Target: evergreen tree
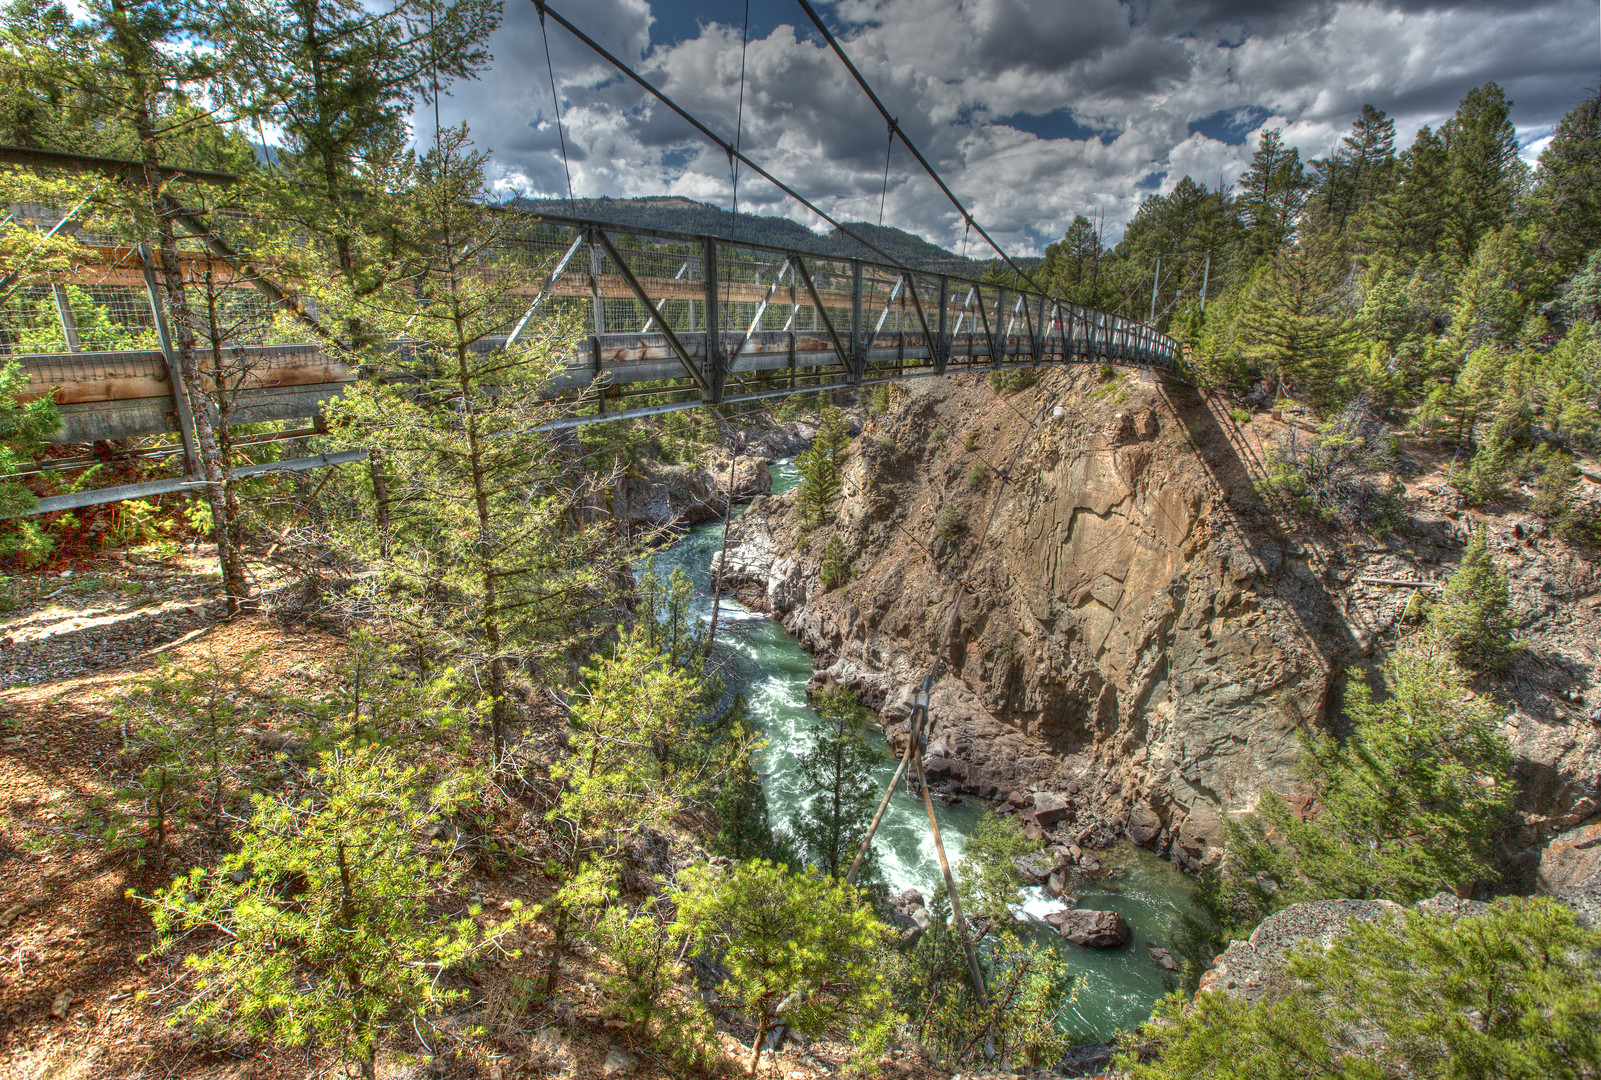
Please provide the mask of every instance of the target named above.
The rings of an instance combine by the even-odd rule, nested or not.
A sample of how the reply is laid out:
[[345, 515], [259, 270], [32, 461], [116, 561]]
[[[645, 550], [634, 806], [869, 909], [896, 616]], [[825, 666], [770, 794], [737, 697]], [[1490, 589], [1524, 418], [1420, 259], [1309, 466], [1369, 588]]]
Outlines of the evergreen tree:
[[1257, 256], [1273, 254], [1293, 235], [1305, 194], [1306, 180], [1298, 149], [1284, 146], [1279, 129], [1267, 129], [1262, 134], [1249, 171], [1240, 180], [1240, 195], [1236, 204], [1247, 230], [1247, 242], [1250, 253]]
[[1601, 246], [1601, 92], [1593, 92], [1566, 114], [1539, 159], [1531, 200], [1531, 210], [1538, 226], [1540, 255], [1547, 257], [1564, 276], [1576, 270], [1589, 252]]
[[1508, 577], [1504, 569], [1496, 565], [1488, 550], [1488, 526], [1475, 530], [1469, 541], [1460, 567], [1447, 581], [1441, 603], [1431, 611], [1431, 623], [1460, 662], [1474, 671], [1489, 673], [1499, 672], [1508, 666], [1520, 647], [1513, 636], [1518, 623], [1511, 610]]
[[402, 160], [389, 179], [391, 211], [415, 244], [389, 254], [379, 290], [357, 296], [337, 272], [319, 281], [324, 303], [333, 310], [351, 310], [387, 336], [407, 342], [385, 361], [390, 381], [357, 383], [328, 408], [338, 443], [379, 452], [393, 465], [394, 543], [377, 543], [359, 532], [341, 539], [382, 571], [364, 599], [482, 678], [497, 761], [504, 758], [516, 715], [509, 682], [518, 667], [537, 667], [601, 633], [594, 612], [616, 588], [606, 568], [615, 538], [602, 524], [584, 524], [579, 508], [588, 504], [601, 479], [574, 471], [539, 427], [557, 415], [544, 390], [572, 330], [558, 321], [540, 324], [511, 348], [479, 349], [479, 343], [502, 336], [530, 270], [485, 274], [481, 266], [514, 240], [515, 220], [484, 208], [483, 155], [468, 152], [464, 131], [450, 131], [415, 168]]
[[169, 193], [164, 167], [174, 163], [173, 150], [200, 128], [215, 132], [220, 126], [215, 114], [195, 105], [231, 74], [229, 56], [208, 26], [184, 0], [89, 0], [78, 19], [46, 18], [42, 24], [20, 25], [33, 13], [27, 4], [6, 9], [7, 55], [27, 85], [46, 100], [69, 93], [87, 131], [102, 127], [127, 136], [132, 146], [117, 156], [133, 156], [140, 166], [138, 210], [143, 227], [156, 236], [156, 262], [182, 383], [173, 390], [189, 398], [201, 471], [217, 544], [228, 613], [236, 614], [250, 594], [229, 511], [229, 463], [221, 453], [210, 411], [204, 408], [206, 380], [201, 369], [195, 329], [198, 324], [190, 306], [178, 248], [177, 223], [183, 208]]
[[1453, 117], [1440, 128], [1446, 154], [1444, 184], [1438, 195], [1444, 210], [1444, 241], [1459, 266], [1468, 264], [1481, 238], [1503, 226], [1511, 216], [1514, 200], [1522, 188], [1524, 169], [1519, 157], [1515, 129], [1509, 117], [1511, 105], [1498, 85], [1492, 82], [1468, 92]]
[[965, 913], [975, 924], [997, 929], [1008, 927], [1012, 921], [1012, 908], [1020, 902], [1023, 880], [1015, 862], [1017, 858], [1034, 853], [1038, 849], [1023, 833], [1022, 826], [1016, 818], [985, 814], [969, 837], [966, 849], [957, 870], [957, 884]]
[[797, 457], [796, 464], [800, 479], [795, 498], [804, 519], [815, 525], [824, 523], [843, 490], [842, 466], [850, 438], [848, 423], [843, 412], [831, 405], [822, 409], [817, 433], [810, 448]]
[[1509, 745], [1499, 729], [1501, 710], [1489, 699], [1471, 694], [1459, 669], [1440, 646], [1427, 639], [1392, 655], [1383, 665], [1385, 699], [1379, 700], [1368, 686], [1355, 680], [1347, 686], [1344, 709], [1352, 730], [1343, 743], [1324, 735], [1311, 743], [1302, 765], [1316, 811], [1305, 816], [1278, 794], [1264, 790], [1254, 814], [1226, 826], [1227, 874], [1219, 883], [1222, 915], [1228, 933], [1241, 934], [1270, 912], [1296, 902], [1328, 898], [1391, 899], [1408, 903], [1440, 892], [1464, 890], [1489, 872], [1490, 839], [1512, 805]]
[[552, 952], [546, 973], [546, 993], [554, 993], [575, 924], [602, 909], [613, 895], [621, 842], [627, 834], [660, 827], [722, 780], [720, 762], [748, 758], [749, 744], [733, 747], [727, 757], [695, 763], [683, 762], [667, 752], [676, 743], [694, 741], [702, 697], [700, 680], [672, 663], [638, 632], [624, 632], [609, 653], [595, 656], [572, 703], [566, 757], [550, 768], [559, 790], [548, 818], [557, 826], [553, 842], [559, 854], [547, 867], [559, 885], [549, 904], [554, 911]]
[[442, 921], [429, 912], [430, 894], [455, 885], [459, 872], [423, 854], [418, 841], [424, 829], [463, 800], [469, 775], [431, 786], [417, 769], [400, 765], [390, 752], [371, 747], [323, 755], [308, 798], [260, 796], [236, 851], [227, 854], [213, 871], [198, 867], [148, 901], [161, 950], [173, 949], [198, 926], [220, 927], [228, 937], [214, 948], [190, 956], [187, 963], [200, 975], [199, 993], [179, 1006], [202, 1029], [270, 1039], [288, 1046], [316, 1044], [359, 1066], [362, 1077], [373, 1078], [378, 1045], [387, 1028], [405, 1025], [464, 994], [441, 987], [439, 975], [521, 922], [519, 915], [485, 932], [469, 917]]
[[1192, 1000], [1178, 993], [1163, 1001], [1145, 1032], [1149, 1041], [1125, 1034], [1117, 1064], [1134, 1080], [1306, 1080], [1320, 1078], [1533, 1080], [1538, 1077], [1583, 1080], [1601, 1075], [1601, 984], [1593, 975], [1601, 956], [1601, 932], [1579, 926], [1572, 911], [1549, 898], [1498, 900], [1487, 912], [1462, 918], [1411, 911], [1377, 924], [1357, 921], [1327, 951], [1307, 945], [1289, 959], [1287, 986], [1254, 1001], [1213, 991]]
[[1401, 156], [1396, 167], [1396, 182], [1389, 192], [1379, 200], [1368, 226], [1367, 244], [1372, 249], [1386, 253], [1408, 268], [1414, 267], [1426, 256], [1442, 251], [1446, 228], [1443, 194], [1449, 170], [1447, 147], [1442, 137], [1425, 124], [1417, 133], [1411, 146]]
[[893, 935], [843, 880], [793, 872], [760, 860], [741, 864], [721, 876], [707, 867], [692, 867], [682, 875], [673, 896], [678, 906], [678, 930], [687, 937], [694, 951], [728, 972], [719, 992], [736, 1005], [756, 1028], [749, 1071], [755, 1073], [766, 1036], [779, 1022], [813, 1039], [831, 1031], [846, 1037], [860, 1059], [872, 1062], [889, 1037], [893, 1017], [882, 965]]
[[1347, 280], [1348, 262], [1336, 252], [1321, 252], [1298, 246], [1277, 255], [1248, 292], [1238, 323], [1238, 345], [1244, 356], [1266, 363], [1287, 382], [1304, 387], [1314, 404], [1334, 404], [1351, 395], [1344, 376], [1355, 346], [1354, 327], [1345, 308], [1350, 302]]
[[[883, 758], [880, 747], [874, 743], [870, 713], [858, 703], [850, 687], [836, 686], [821, 694], [814, 705], [820, 719], [813, 748], [798, 758], [797, 773], [810, 797], [795, 817], [795, 834], [808, 862], [828, 876], [844, 879], [869, 828], [878, 799], [871, 773]], [[857, 881], [871, 880], [876, 864], [875, 853], [870, 849]]]
[[1098, 289], [1099, 265], [1103, 254], [1100, 238], [1092, 222], [1081, 214], [1076, 216], [1061, 240], [1047, 247], [1041, 266], [1035, 276], [1052, 295], [1064, 301], [1098, 307]]

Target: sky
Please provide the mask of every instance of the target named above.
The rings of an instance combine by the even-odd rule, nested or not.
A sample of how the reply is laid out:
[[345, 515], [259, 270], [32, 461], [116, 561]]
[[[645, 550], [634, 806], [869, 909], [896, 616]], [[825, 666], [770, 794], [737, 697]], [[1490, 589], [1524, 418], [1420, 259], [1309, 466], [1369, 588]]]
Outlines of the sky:
[[[826, 22], [906, 132], [984, 227], [1013, 255], [1038, 254], [1079, 214], [1102, 220], [1113, 242], [1146, 196], [1169, 191], [1186, 173], [1211, 187], [1237, 179], [1264, 131], [1277, 127], [1306, 160], [1328, 154], [1366, 102], [1394, 117], [1402, 149], [1423, 124], [1438, 126], [1471, 88], [1493, 79], [1508, 92], [1525, 157], [1532, 163], [1562, 115], [1601, 81], [1601, 2], [1583, 0], [813, 0]], [[901, 146], [892, 151], [885, 192], [887, 127], [793, 0], [750, 0], [747, 44], [745, 0], [552, 0], [553, 7], [730, 142], [738, 135], [744, 153], [840, 219], [884, 221], [954, 250], [983, 256], [976, 234], [965, 240], [961, 218]], [[552, 21], [546, 27], [574, 193], [578, 197], [676, 195], [727, 207], [732, 184], [726, 157]], [[506, 0], [505, 21], [491, 41], [495, 61], [480, 80], [451, 87], [443, 119], [468, 122], [477, 143], [492, 152], [491, 175], [501, 193], [560, 197], [568, 192], [540, 23], [532, 2]], [[740, 209], [788, 217], [824, 232], [824, 222], [748, 171], [739, 182]]]

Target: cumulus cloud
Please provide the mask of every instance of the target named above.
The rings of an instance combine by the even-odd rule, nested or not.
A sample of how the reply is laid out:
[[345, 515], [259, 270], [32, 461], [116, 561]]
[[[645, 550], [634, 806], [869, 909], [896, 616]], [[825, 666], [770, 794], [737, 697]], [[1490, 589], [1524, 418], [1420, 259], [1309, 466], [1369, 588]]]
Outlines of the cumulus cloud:
[[[1186, 173], [1210, 186], [1235, 180], [1264, 129], [1277, 126], [1307, 160], [1330, 152], [1365, 102], [1393, 115], [1403, 147], [1423, 124], [1438, 125], [1471, 87], [1493, 79], [1508, 90], [1527, 157], [1595, 80], [1596, 10], [1561, 0], [1191, 0], [836, 0], [819, 6], [858, 66], [909, 135], [986, 228], [1013, 253], [1037, 253], [1079, 213], [1102, 214], [1114, 238], [1150, 193], [1170, 190]], [[838, 218], [883, 220], [951, 248], [962, 247], [963, 222], [901, 147], [893, 149], [885, 191], [886, 126], [801, 13], [752, 37], [744, 51], [744, 106], [740, 106], [741, 27], [709, 22], [674, 40], [654, 33], [658, 11], [693, 0], [557, 0], [557, 9], [730, 141], [738, 127], [745, 152]], [[573, 191], [580, 196], [673, 194], [726, 205], [732, 188], [726, 157], [552, 22], [546, 29], [560, 97]], [[501, 189], [555, 197], [568, 191], [539, 22], [534, 6], [512, 0], [494, 40], [495, 66], [481, 81], [455, 87], [445, 112], [470, 123], [479, 142], [490, 149]], [[739, 184], [740, 206], [821, 227], [814, 216], [753, 175]]]

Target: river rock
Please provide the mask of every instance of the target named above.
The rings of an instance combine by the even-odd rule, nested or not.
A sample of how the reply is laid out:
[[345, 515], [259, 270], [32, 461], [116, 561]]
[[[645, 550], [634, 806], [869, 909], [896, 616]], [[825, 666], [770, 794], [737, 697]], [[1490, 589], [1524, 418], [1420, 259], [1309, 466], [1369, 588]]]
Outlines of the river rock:
[[922, 894], [917, 889], [908, 889], [888, 900], [888, 906], [891, 920], [901, 931], [902, 941], [909, 945], [915, 943], [932, 922], [932, 915], [928, 910]]
[[1159, 967], [1168, 972], [1177, 972], [1181, 967], [1168, 949], [1156, 947], [1148, 947], [1148, 954], [1153, 962]]
[[1045, 884], [1056, 868], [1056, 860], [1048, 852], [1036, 852], [1014, 858], [1013, 863], [1023, 880], [1030, 886]]
[[1048, 894], [1054, 898], [1058, 898], [1064, 895], [1067, 889], [1068, 877], [1068, 871], [1064, 868], [1058, 868], [1053, 871], [1046, 880], [1046, 887]]
[[1156, 812], [1146, 805], [1139, 805], [1130, 810], [1125, 827], [1125, 833], [1134, 844], [1143, 845], [1150, 843], [1161, 833], [1162, 823]]
[[1110, 1064], [1116, 1047], [1110, 1043], [1095, 1043], [1076, 1046], [1067, 1051], [1059, 1067], [1061, 1074], [1070, 1077], [1083, 1077], [1098, 1076], [1104, 1072]]
[[1119, 948], [1127, 944], [1132, 935], [1131, 929], [1122, 916], [1115, 912], [1079, 909], [1070, 909], [1046, 915], [1044, 921], [1056, 927], [1061, 937], [1083, 947], [1096, 948]]
[[1033, 796], [1033, 810], [1034, 818], [1042, 828], [1048, 828], [1057, 824], [1071, 816], [1072, 810], [1071, 804], [1063, 796], [1049, 792], [1036, 792]]

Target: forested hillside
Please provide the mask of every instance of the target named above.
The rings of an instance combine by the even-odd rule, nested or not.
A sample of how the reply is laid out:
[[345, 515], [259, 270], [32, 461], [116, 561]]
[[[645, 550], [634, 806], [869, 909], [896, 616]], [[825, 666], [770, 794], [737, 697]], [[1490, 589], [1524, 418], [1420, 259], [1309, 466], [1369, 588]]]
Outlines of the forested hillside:
[[[643, 197], [639, 198], [517, 199], [514, 205], [539, 213], [586, 217], [631, 226], [732, 238], [740, 241], [796, 249], [826, 255], [881, 261], [881, 256], [836, 230], [821, 236], [791, 219], [739, 212], [736, 216], [726, 209], [678, 197]], [[847, 228], [896, 260], [912, 268], [974, 276], [983, 274], [989, 264], [972, 258], [963, 258], [899, 229], [862, 222], [844, 222]]]
[[1081, 216], [1045, 254], [1042, 284], [1064, 298], [1146, 317], [1161, 252], [1157, 325], [1193, 345], [1193, 374], [1208, 385], [1304, 402], [1328, 414], [1351, 402], [1422, 433], [1480, 434], [1461, 461], [1460, 480], [1475, 505], [1495, 496], [1515, 476], [1551, 475], [1553, 493], [1566, 473], [1564, 445], [1588, 446], [1597, 433], [1601, 350], [1593, 329], [1601, 297], [1601, 177], [1601, 98], [1591, 95], [1569, 111], [1532, 172], [1521, 159], [1506, 94], [1494, 83], [1472, 90], [1438, 130], [1424, 126], [1406, 148], [1396, 146], [1395, 125], [1383, 112], [1366, 106], [1330, 155], [1306, 162], [1273, 131], [1264, 132], [1249, 171], [1219, 192], [1186, 176], [1167, 194], [1148, 198], [1116, 247], [1104, 251], [1089, 220]]

